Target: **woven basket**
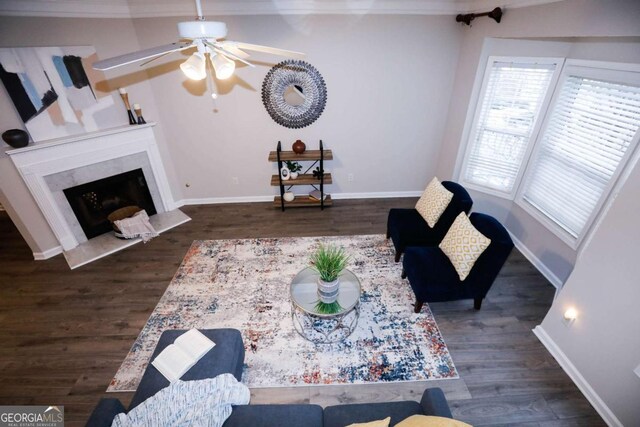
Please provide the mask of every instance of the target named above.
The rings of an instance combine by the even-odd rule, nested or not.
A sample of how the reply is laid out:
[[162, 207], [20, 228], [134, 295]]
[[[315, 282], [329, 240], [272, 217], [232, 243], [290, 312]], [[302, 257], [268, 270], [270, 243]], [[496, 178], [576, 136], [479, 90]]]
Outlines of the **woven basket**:
[[107, 219], [111, 222], [113, 228], [116, 233], [120, 233], [120, 229], [116, 226], [115, 221], [116, 221], [132, 217], [132, 216], [143, 209], [137, 206], [126, 206], [115, 211], [108, 215]]

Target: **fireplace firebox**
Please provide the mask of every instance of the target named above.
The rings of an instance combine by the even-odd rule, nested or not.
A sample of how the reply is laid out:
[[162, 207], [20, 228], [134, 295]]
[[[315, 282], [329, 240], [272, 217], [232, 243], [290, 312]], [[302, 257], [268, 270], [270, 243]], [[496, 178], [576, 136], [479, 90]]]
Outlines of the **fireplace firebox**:
[[107, 217], [114, 211], [123, 207], [136, 205], [145, 210], [149, 216], [156, 214], [156, 209], [146, 181], [141, 168], [62, 190], [88, 240], [92, 238], [111, 231], [112, 227]]

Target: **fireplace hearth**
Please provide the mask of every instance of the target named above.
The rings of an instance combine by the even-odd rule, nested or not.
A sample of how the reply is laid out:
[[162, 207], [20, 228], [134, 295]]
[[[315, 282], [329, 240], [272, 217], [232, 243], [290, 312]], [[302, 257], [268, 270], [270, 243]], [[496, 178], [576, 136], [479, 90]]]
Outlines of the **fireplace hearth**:
[[141, 168], [65, 189], [63, 191], [85, 235], [89, 239], [111, 231], [112, 228], [107, 216], [116, 210], [128, 206], [137, 206], [145, 210], [149, 216], [157, 213], [142, 169]]

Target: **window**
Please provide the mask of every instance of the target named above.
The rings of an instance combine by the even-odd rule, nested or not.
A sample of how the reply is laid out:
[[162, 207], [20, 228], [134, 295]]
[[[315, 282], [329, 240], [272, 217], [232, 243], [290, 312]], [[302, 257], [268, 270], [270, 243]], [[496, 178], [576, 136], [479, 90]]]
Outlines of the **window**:
[[532, 58], [508, 58], [490, 57], [486, 71], [480, 98], [463, 167], [462, 181], [471, 187], [475, 186], [512, 196], [518, 180], [521, 175], [521, 166], [527, 154], [541, 109], [548, 100], [549, 87], [557, 79], [558, 59]]
[[573, 65], [566, 65], [559, 90], [529, 165], [519, 199], [523, 206], [532, 208], [554, 223], [571, 243], [577, 243], [583, 236], [605, 199], [635, 142], [640, 124], [640, 80], [637, 73], [607, 70]]
[[459, 178], [462, 183], [478, 190], [511, 198], [517, 193], [516, 202], [574, 248], [578, 247], [603, 206], [640, 137], [640, 66], [632, 64], [615, 64], [591, 61], [567, 60], [563, 67], [561, 61], [531, 59], [528, 63], [520, 59], [496, 58], [490, 57]]

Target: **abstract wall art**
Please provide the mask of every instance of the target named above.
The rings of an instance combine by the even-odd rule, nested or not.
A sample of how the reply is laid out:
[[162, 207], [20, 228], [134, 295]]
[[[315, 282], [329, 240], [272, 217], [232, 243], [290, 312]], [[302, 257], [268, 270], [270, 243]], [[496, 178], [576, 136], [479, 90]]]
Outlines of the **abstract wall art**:
[[113, 98], [106, 85], [101, 86], [102, 91], [95, 87], [97, 83], [105, 80], [104, 73], [92, 69], [91, 64], [97, 60], [95, 48], [90, 46], [78, 46], [74, 47], [50, 47], [0, 48], [0, 78], [33, 141], [41, 141], [99, 130], [126, 124], [123, 120], [120, 106], [116, 105]]

